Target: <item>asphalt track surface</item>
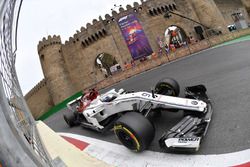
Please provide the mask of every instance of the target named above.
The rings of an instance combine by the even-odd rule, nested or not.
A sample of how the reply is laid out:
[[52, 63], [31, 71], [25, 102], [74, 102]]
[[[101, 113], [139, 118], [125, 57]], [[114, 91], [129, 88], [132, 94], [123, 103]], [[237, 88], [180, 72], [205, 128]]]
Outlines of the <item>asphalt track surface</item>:
[[[207, 136], [203, 139], [201, 147], [197, 154], [218, 154], [234, 152], [244, 150], [250, 148], [250, 41], [247, 41], [239, 43], [206, 50], [180, 60], [167, 64], [161, 66], [157, 68], [143, 73], [123, 81], [113, 86], [115, 88], [125, 88], [126, 90], [143, 91], [150, 91], [150, 88], [154, 86], [157, 81], [165, 77], [171, 77], [176, 79], [182, 88], [193, 85], [200, 84], [206, 85], [209, 95], [213, 102], [214, 110], [212, 121], [208, 130]], [[120, 143], [111, 132], [104, 135], [79, 127], [69, 128], [63, 120], [63, 112], [67, 112], [64, 110], [57, 113], [45, 121], [45, 123], [57, 132], [73, 133], [103, 140], [115, 143]], [[149, 148], [149, 150], [160, 152], [164, 151], [158, 146], [158, 140], [162, 134], [181, 120], [183, 116], [182, 112], [177, 113], [163, 112], [161, 117], [155, 119], [156, 135], [152, 143]], [[180, 97], [184, 94], [182, 89]]]

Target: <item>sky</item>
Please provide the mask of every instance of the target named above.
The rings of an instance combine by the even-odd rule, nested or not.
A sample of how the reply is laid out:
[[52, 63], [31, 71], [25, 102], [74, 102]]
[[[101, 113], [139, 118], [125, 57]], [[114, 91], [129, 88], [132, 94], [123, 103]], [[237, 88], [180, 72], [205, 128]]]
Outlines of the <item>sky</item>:
[[49, 35], [60, 35], [63, 43], [75, 34], [82, 26], [86, 27], [87, 22], [92, 23], [93, 18], [98, 20], [98, 16], [102, 16], [103, 19], [106, 13], [111, 14], [111, 9], [118, 11], [118, 8], [114, 7], [115, 3], [117, 6], [121, 5], [125, 9], [127, 4], [131, 4], [132, 7], [133, 2], [140, 2], [140, 0], [69, 0], [24, 0], [22, 4], [21, 11], [19, 18], [19, 21], [17, 37], [18, 42], [17, 49], [16, 68], [18, 77], [23, 93], [26, 94], [30, 90], [40, 81], [44, 78], [41, 67], [37, 50], [37, 46], [38, 42]]

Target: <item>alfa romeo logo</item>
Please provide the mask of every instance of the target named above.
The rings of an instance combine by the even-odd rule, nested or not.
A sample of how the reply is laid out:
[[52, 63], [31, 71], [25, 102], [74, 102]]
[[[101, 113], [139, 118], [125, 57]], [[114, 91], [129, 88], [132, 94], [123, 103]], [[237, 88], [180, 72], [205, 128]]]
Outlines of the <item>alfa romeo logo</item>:
[[192, 101], [191, 104], [196, 105], [198, 105], [198, 102], [196, 101]]

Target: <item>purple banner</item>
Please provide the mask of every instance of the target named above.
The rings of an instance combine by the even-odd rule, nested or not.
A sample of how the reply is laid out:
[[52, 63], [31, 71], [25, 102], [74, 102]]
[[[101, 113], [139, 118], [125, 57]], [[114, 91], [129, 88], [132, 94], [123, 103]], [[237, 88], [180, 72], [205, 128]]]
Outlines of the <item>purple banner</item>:
[[130, 14], [128, 15], [123, 17], [118, 20], [118, 24], [121, 30], [123, 36], [125, 40], [132, 57], [135, 60], [151, 55], [153, 52], [147, 38], [139, 21], [135, 15], [134, 14]]

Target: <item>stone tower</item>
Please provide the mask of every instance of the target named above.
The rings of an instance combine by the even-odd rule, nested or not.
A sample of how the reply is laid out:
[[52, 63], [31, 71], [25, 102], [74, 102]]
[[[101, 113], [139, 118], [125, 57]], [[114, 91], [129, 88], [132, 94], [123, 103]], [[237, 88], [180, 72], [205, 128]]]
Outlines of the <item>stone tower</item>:
[[69, 78], [68, 72], [65, 68], [65, 64], [62, 55], [61, 46], [62, 48], [61, 40], [60, 36], [54, 36], [56, 35], [52, 36], [54, 37], [48, 36], [47, 40], [45, 37], [42, 41], [39, 41], [38, 48], [38, 52], [41, 64], [45, 79], [47, 83], [50, 94], [53, 100], [53, 103], [56, 104], [69, 97], [73, 94], [75, 93], [72, 85]]
[[241, 0], [242, 3], [245, 7], [250, 17], [250, 0]]
[[214, 0], [192, 0], [190, 1], [201, 23], [208, 27], [212, 29], [219, 30], [224, 33], [227, 32], [226, 24], [224, 18], [215, 3]]

